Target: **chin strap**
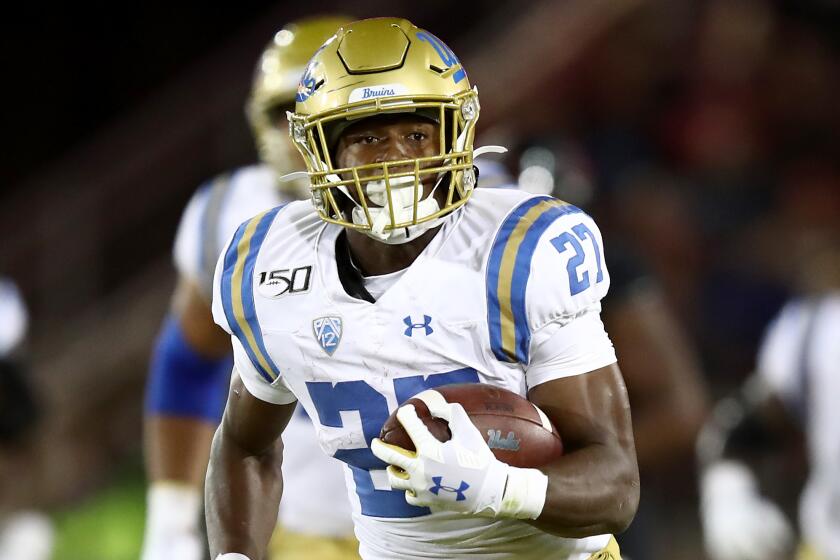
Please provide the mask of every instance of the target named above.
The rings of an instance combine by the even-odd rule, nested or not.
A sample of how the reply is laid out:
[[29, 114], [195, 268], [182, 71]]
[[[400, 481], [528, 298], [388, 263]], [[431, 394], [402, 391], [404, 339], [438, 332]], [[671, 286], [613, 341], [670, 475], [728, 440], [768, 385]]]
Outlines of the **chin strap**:
[[306, 171], [298, 171], [294, 172], [288, 173], [277, 178], [277, 181], [281, 183], [289, 182], [304, 179], [308, 179], [309, 173]]
[[477, 148], [473, 150], [473, 160], [483, 155], [488, 153], [503, 154], [508, 152], [508, 149], [502, 146], [494, 145], [488, 145]]

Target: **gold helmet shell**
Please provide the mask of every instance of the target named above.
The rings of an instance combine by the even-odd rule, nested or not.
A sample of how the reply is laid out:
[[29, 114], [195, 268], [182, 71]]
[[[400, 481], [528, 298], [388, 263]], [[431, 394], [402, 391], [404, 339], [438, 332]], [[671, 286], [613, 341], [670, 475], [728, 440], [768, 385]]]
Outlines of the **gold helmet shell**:
[[[290, 131], [294, 143], [306, 161], [313, 202], [320, 216], [326, 221], [369, 232], [378, 228], [386, 232], [430, 222], [447, 214], [467, 201], [475, 184], [473, 165], [473, 137], [479, 110], [477, 92], [471, 86], [461, 63], [448, 46], [432, 34], [404, 19], [392, 18], [375, 18], [353, 22], [341, 27], [310, 60], [298, 87], [294, 114], [289, 114]], [[351, 122], [380, 114], [416, 112], [440, 124], [440, 153], [434, 156], [408, 160], [382, 162], [342, 169], [334, 166], [332, 151], [341, 131]], [[363, 190], [360, 173], [365, 183], [384, 182], [390, 216], [387, 225], [375, 226]], [[436, 179], [436, 186], [448, 189], [444, 202], [431, 212], [420, 212], [422, 183], [430, 178]], [[401, 189], [413, 187], [413, 212], [394, 212], [394, 191], [398, 183]], [[351, 190], [357, 194], [358, 215], [350, 219], [340, 208], [337, 197], [348, 197]]]
[[288, 24], [277, 32], [262, 53], [255, 69], [252, 87], [246, 105], [246, 115], [252, 130], [261, 160], [271, 165], [280, 174], [286, 173], [297, 167], [293, 149], [289, 145], [287, 132], [279, 128], [286, 111], [294, 102], [300, 77], [313, 53], [342, 25], [352, 20], [346, 16], [324, 16], [305, 19]]

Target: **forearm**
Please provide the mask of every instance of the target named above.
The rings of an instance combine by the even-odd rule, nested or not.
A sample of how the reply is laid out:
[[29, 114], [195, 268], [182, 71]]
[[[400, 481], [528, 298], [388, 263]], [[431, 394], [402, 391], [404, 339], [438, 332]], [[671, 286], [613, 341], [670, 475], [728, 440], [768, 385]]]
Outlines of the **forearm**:
[[253, 560], [261, 560], [274, 528], [282, 490], [281, 466], [282, 462], [282, 444], [280, 440], [261, 454], [254, 454], [241, 447], [227, 435], [224, 422], [214, 437], [205, 489], [205, 504], [207, 528], [211, 557], [228, 552], [238, 552], [246, 555]]
[[637, 464], [631, 450], [629, 454], [620, 448], [604, 445], [590, 445], [565, 455], [552, 465], [542, 469], [548, 475], [548, 488], [545, 502], [541, 515], [531, 523], [548, 532], [565, 537], [577, 538], [599, 534], [620, 532], [628, 526], [636, 512], [639, 499], [639, 484]]
[[146, 389], [144, 417], [144, 449], [148, 478], [153, 482], [175, 482], [188, 485], [200, 492], [204, 481], [211, 441], [222, 415], [230, 383], [231, 362], [230, 357], [230, 342], [226, 333], [214, 324], [208, 304], [197, 287], [182, 277], [175, 292], [170, 314], [164, 322], [154, 345]]
[[545, 531], [568, 537], [581, 537], [599, 534], [620, 532], [626, 528], [634, 517], [639, 502], [639, 475], [627, 392], [617, 365], [613, 364], [585, 374], [568, 377], [538, 385], [529, 391], [529, 400], [542, 409], [557, 429], [564, 444], [565, 454], [541, 469], [548, 477], [546, 500], [535, 524]]

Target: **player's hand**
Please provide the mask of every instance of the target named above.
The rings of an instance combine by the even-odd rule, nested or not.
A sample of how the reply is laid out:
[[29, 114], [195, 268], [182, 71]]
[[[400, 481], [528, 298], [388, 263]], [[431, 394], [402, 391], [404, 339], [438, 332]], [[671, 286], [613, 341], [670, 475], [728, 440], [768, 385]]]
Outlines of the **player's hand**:
[[413, 453], [375, 438], [371, 447], [373, 454], [390, 465], [387, 470], [391, 488], [406, 491], [406, 501], [412, 505], [429, 507], [433, 510], [446, 510], [492, 517], [536, 518], [542, 510], [547, 482], [546, 476], [536, 469], [518, 469], [501, 462], [495, 457], [482, 436], [460, 404], [447, 402], [440, 393], [430, 389], [415, 396], [426, 403], [432, 416], [447, 420], [452, 436], [448, 442], [441, 442], [435, 438], [419, 418], [413, 405], [404, 405], [397, 410], [397, 418], [413, 442], [417, 451]]
[[782, 512], [776, 505], [759, 495], [754, 477], [745, 466], [735, 462], [725, 461], [713, 465], [703, 474], [701, 486], [701, 515], [707, 552], [713, 560], [772, 560], [790, 558], [794, 545], [794, 536], [792, 528]]

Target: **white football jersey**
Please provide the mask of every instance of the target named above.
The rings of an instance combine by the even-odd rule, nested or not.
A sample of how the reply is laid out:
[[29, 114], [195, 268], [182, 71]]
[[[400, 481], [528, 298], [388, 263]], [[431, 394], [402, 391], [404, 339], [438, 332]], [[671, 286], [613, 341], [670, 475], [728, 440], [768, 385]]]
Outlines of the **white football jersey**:
[[607, 545], [608, 534], [581, 539], [558, 538], [517, 520], [472, 517], [408, 505], [403, 492], [390, 490], [383, 464], [368, 447], [396, 406], [426, 388], [461, 382], [485, 382], [525, 395], [529, 388], [557, 378], [585, 373], [615, 363], [615, 353], [600, 320], [600, 299], [606, 294], [610, 279], [604, 266], [601, 234], [591, 219], [577, 208], [548, 197], [537, 197], [513, 190], [477, 189], [467, 204], [449, 216], [428, 246], [376, 302], [348, 295], [350, 264], [342, 227], [320, 221], [309, 202], [294, 202], [257, 216], [242, 224], [221, 256], [214, 280], [213, 318], [231, 334], [236, 367], [250, 393], [266, 401], [284, 405], [298, 399], [315, 424], [322, 449], [344, 462], [361, 554], [365, 559], [481, 557], [487, 559], [515, 558], [583, 559]]
[[[198, 190], [189, 203], [183, 214], [176, 238], [174, 254], [176, 267], [180, 275], [194, 281], [209, 298], [212, 292], [213, 272], [220, 253], [241, 222], [259, 213], [290, 200], [277, 188], [276, 175], [268, 165], [256, 165], [238, 169], [231, 173], [217, 177]], [[346, 492], [343, 471], [339, 462], [324, 455], [314, 439], [312, 423], [300, 409], [294, 415], [283, 435], [285, 450], [283, 467], [285, 486], [279, 516], [281, 524], [290, 531], [315, 535], [342, 536], [352, 534], [353, 528], [349, 504], [344, 497]]]
[[9, 354], [19, 346], [25, 337], [28, 324], [28, 312], [16, 284], [11, 279], [0, 277], [0, 358], [4, 357]]
[[827, 558], [840, 558], [840, 495], [840, 390], [840, 291], [818, 298], [794, 300], [786, 305], [767, 331], [759, 355], [758, 372], [780, 398], [799, 414], [805, 426], [810, 464], [809, 477], [800, 499], [800, 523], [804, 540]]

